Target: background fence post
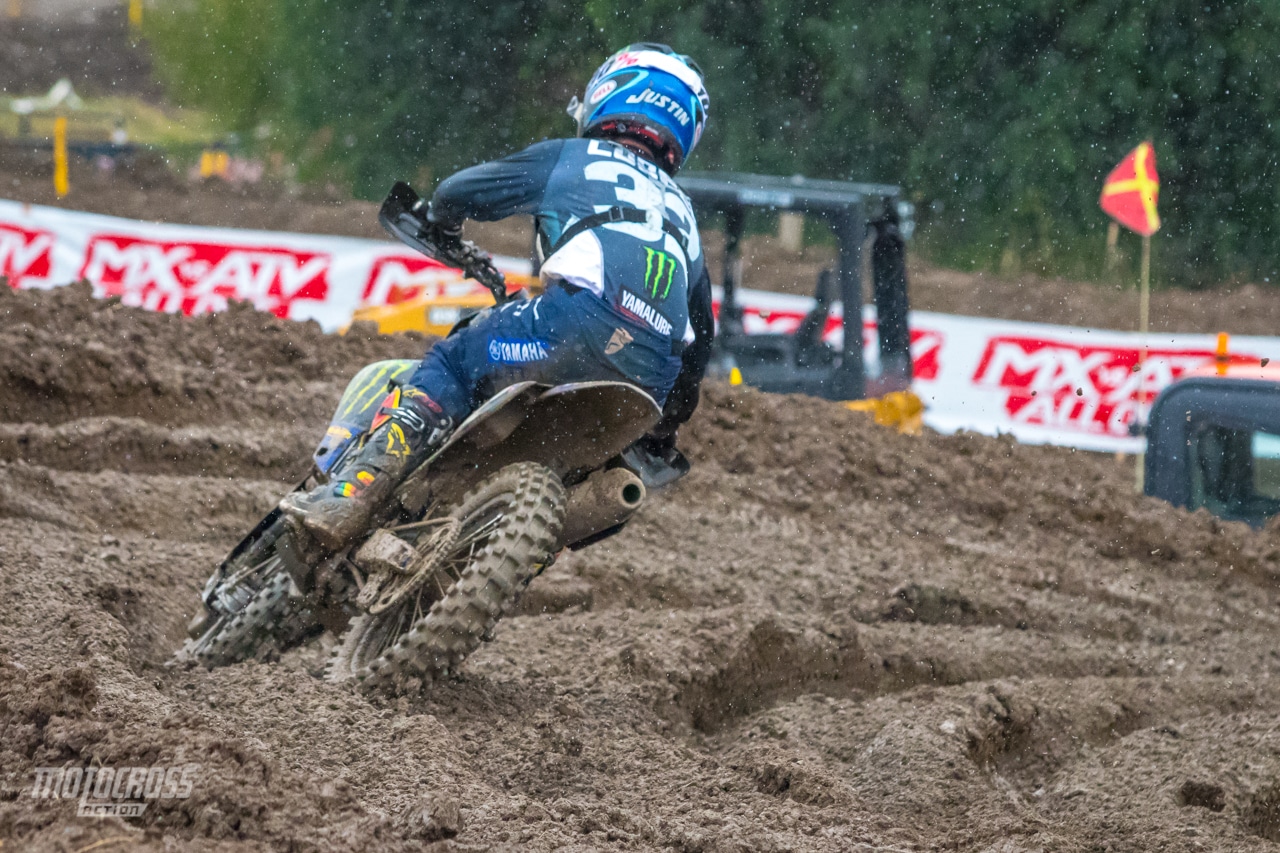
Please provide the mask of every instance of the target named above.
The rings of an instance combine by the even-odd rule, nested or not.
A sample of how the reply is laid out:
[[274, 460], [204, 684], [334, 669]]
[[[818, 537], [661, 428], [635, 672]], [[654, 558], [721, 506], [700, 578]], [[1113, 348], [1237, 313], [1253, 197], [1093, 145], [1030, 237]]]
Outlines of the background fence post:
[[56, 194], [59, 198], [67, 196], [69, 189], [67, 142], [67, 117], [59, 117], [55, 120], [54, 131], [54, 186]]

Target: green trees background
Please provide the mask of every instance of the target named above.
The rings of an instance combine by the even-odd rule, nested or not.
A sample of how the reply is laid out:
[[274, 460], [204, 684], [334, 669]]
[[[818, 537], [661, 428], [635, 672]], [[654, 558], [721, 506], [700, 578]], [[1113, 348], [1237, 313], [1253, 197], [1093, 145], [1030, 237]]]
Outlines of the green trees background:
[[1236, 277], [1274, 281], [1280, 273], [1280, 84], [1280, 4], [1272, 0], [888, 0], [515, 0], [486, 4], [457, 0], [187, 0], [149, 12], [148, 29], [159, 67], [175, 98], [216, 110], [225, 120], [293, 156], [305, 176], [340, 177], [359, 194], [375, 198], [397, 177], [427, 181], [542, 138], [573, 133], [562, 107], [609, 52], [633, 40], [661, 40], [699, 59], [712, 96], [711, 125], [690, 167], [901, 183], [919, 206], [925, 248], [943, 260], [990, 267], [1002, 263], [1076, 274], [1099, 271], [1106, 220], [1096, 206], [1102, 177], [1137, 141], [1154, 140], [1162, 179], [1161, 211], [1166, 226], [1157, 244], [1157, 275], [1195, 285]]

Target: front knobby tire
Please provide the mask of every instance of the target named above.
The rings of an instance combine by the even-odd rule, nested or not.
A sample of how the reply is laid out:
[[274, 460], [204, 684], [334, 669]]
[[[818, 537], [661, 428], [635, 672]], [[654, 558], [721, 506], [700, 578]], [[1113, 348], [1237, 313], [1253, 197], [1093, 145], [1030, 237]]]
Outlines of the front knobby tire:
[[296, 599], [290, 596], [291, 580], [276, 549], [276, 544], [282, 537], [292, 535], [285, 521], [281, 518], [264, 531], [262, 544], [256, 552], [259, 562], [256, 568], [245, 566], [241, 560], [228, 565], [228, 575], [250, 568], [250, 575], [245, 582], [254, 584], [256, 590], [242, 608], [234, 612], [215, 616], [209, 627], [200, 637], [188, 640], [174, 658], [174, 662], [195, 662], [208, 668], [232, 664], [292, 646], [308, 632], [312, 624]]
[[465, 658], [490, 636], [499, 618], [512, 612], [519, 597], [533, 576], [552, 559], [563, 524], [566, 496], [561, 480], [545, 466], [526, 462], [505, 467], [475, 486], [449, 514], [459, 522], [458, 547], [444, 560], [434, 575], [396, 606], [375, 614], [368, 613], [353, 619], [328, 666], [327, 679], [335, 683], [357, 683], [362, 689], [400, 691], [419, 689], [456, 671]]

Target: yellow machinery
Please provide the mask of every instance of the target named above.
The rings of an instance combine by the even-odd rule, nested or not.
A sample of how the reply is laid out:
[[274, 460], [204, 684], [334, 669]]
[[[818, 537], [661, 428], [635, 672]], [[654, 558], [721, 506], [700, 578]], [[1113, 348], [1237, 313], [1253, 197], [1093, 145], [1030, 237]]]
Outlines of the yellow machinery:
[[923, 431], [923, 416], [925, 407], [920, 397], [911, 390], [889, 392], [882, 397], [844, 402], [849, 410], [867, 412], [873, 415], [876, 424], [896, 428], [899, 433], [910, 435], [921, 435]]
[[[363, 306], [357, 310], [352, 317], [353, 322], [370, 321], [377, 324], [379, 332], [385, 334], [408, 331], [416, 331], [443, 337], [463, 317], [493, 305], [495, 298], [478, 286], [475, 290], [457, 294], [450, 294], [438, 288], [424, 288], [415, 295], [392, 304]], [[542, 292], [542, 284], [537, 277], [507, 272], [505, 276], [509, 293], [525, 288], [534, 296]]]

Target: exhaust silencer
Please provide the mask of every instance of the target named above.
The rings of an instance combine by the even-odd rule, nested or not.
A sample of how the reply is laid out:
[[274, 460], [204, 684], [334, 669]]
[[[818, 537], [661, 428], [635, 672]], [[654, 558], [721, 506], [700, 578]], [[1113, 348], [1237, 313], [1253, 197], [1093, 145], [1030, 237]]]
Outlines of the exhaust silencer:
[[561, 540], [562, 546], [571, 546], [628, 520], [643, 504], [646, 494], [642, 481], [627, 468], [616, 468], [593, 473], [583, 482], [569, 489], [565, 520]]

